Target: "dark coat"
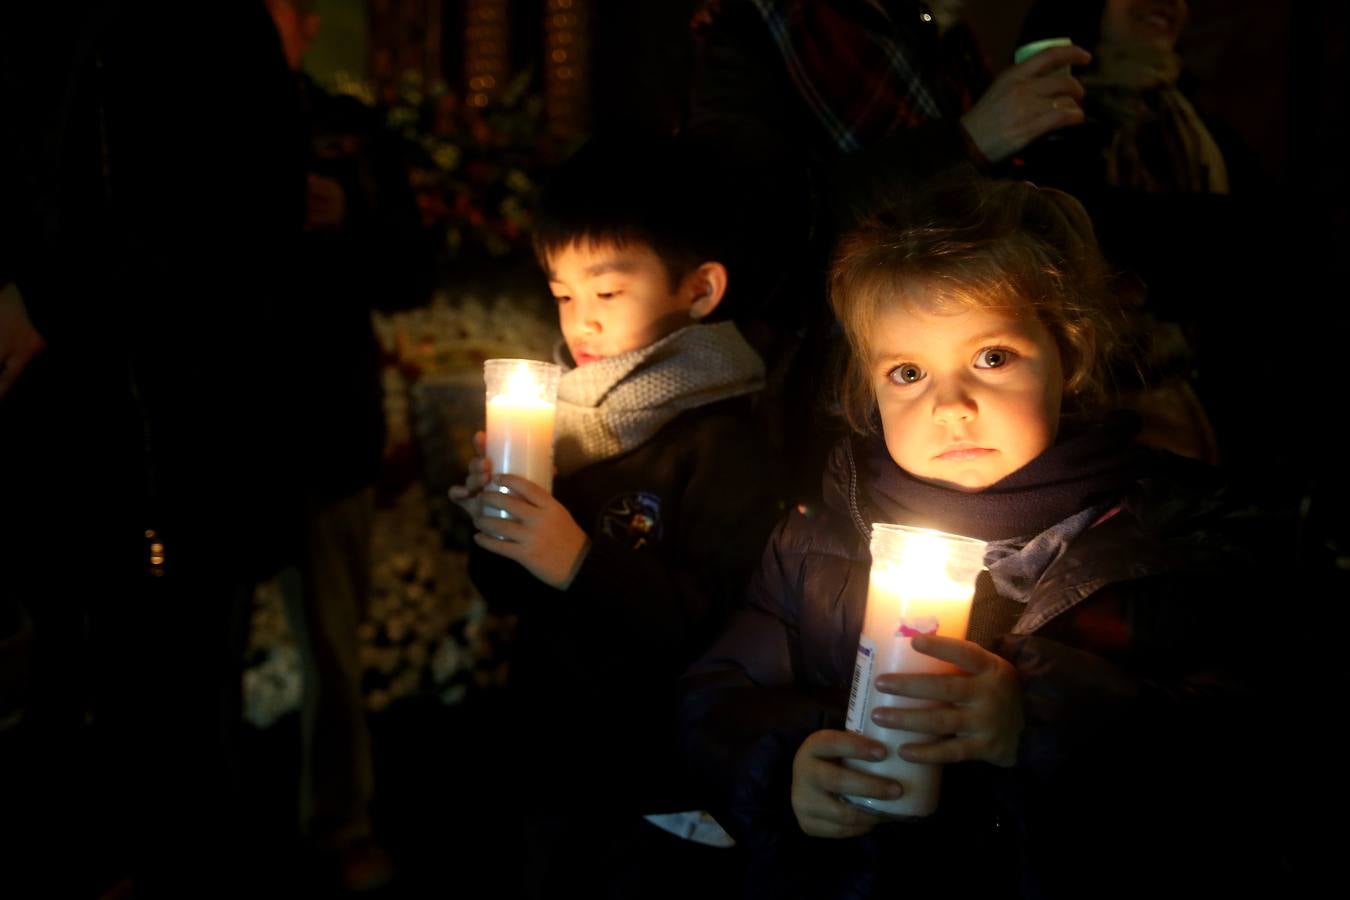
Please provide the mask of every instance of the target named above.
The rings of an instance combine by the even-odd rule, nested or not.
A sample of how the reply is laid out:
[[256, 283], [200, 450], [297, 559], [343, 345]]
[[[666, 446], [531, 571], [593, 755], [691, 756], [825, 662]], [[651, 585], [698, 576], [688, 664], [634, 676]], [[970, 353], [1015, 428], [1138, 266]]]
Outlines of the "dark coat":
[[[1251, 643], [1236, 637], [1249, 627], [1260, 584], [1238, 548], [1251, 545], [1259, 519], [1226, 500], [1212, 469], [1160, 455], [1124, 498], [1118, 514], [1079, 537], [1042, 577], [1010, 630], [992, 644], [1021, 677], [1026, 723], [1016, 767], [1001, 770], [979, 762], [948, 766], [939, 813], [924, 822], [884, 825], [862, 839], [830, 841], [804, 837], [792, 815], [789, 790], [793, 757], [805, 736], [821, 728], [841, 728], [866, 599], [869, 565], [867, 526], [874, 518], [847, 443], [832, 456], [821, 510], [793, 513], [774, 532], [745, 609], [684, 681], [684, 744], [709, 808], [751, 853], [751, 882], [761, 896], [859, 897], [973, 889], [1028, 896], [1082, 893], [1087, 873], [1095, 873], [1089, 895], [1137, 889], [1166, 872], [1188, 883], [1220, 883], [1213, 865], [1237, 815], [1251, 837], [1250, 794], [1238, 799], [1228, 791], [1235, 713], [1252, 693], [1238, 676]], [[971, 625], [1004, 605], [981, 578]], [[1268, 858], [1229, 876], [1253, 884]]]
[[[6, 111], [0, 172], [0, 279], [13, 278], [47, 347], [15, 390], [14, 408], [30, 402], [80, 438], [70, 458], [110, 460], [109, 471], [64, 467], [66, 459], [50, 460], [32, 479], [39, 483], [83, 471], [83, 478], [133, 484], [136, 496], [92, 499], [99, 515], [126, 516], [134, 539], [151, 523], [166, 537], [170, 561], [259, 575], [276, 568], [294, 534], [288, 457], [293, 430], [282, 403], [285, 348], [276, 329], [286, 300], [275, 273], [288, 265], [303, 221], [304, 183], [299, 110], [275, 30], [262, 3], [238, 4], [229, 15], [181, 8], [181, 4], [90, 2], [67, 8], [20, 5], [0, 22], [0, 107]], [[67, 451], [47, 449], [34, 433], [24, 440], [51, 457]], [[87, 407], [72, 409], [70, 395]]]
[[[556, 481], [554, 494], [591, 538], [590, 551], [566, 592], [545, 586], [517, 564], [474, 548], [469, 573], [491, 608], [520, 614], [512, 661], [510, 689], [513, 722], [528, 722], [529, 732], [558, 735], [547, 743], [553, 768], [574, 767], [576, 783], [549, 786], [562, 793], [579, 788], [591, 804], [610, 802], [649, 811], [691, 809], [678, 784], [672, 686], [684, 668], [704, 650], [742, 596], [773, 522], [772, 479], [752, 415], [753, 399], [742, 396], [684, 412], [635, 450], [593, 464]], [[596, 739], [612, 749], [596, 753]]]

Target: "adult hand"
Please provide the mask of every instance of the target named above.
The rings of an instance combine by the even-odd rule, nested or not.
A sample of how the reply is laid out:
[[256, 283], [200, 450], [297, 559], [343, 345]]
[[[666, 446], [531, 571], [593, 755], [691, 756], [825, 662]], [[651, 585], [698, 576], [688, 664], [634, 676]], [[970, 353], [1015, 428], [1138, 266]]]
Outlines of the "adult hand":
[[496, 483], [510, 492], [480, 498], [480, 503], [498, 508], [511, 515], [510, 520], [480, 514], [473, 522], [480, 531], [474, 535], [474, 542], [490, 552], [517, 561], [542, 582], [563, 591], [571, 584], [589, 546], [589, 537], [575, 522], [566, 508], [539, 485], [520, 476], [502, 475]]
[[1075, 46], [1049, 48], [1001, 72], [987, 91], [961, 119], [961, 123], [975, 145], [990, 162], [998, 162], [1019, 151], [1041, 135], [1064, 127], [1081, 123], [1084, 117], [1080, 102], [1085, 91], [1079, 81], [1069, 74], [1068, 67], [1086, 65], [1092, 58], [1088, 52]]
[[899, 799], [902, 787], [893, 780], [847, 767], [839, 760], [851, 758], [876, 762], [885, 758], [888, 750], [883, 744], [859, 734], [835, 730], [821, 730], [809, 735], [794, 756], [791, 803], [799, 825], [806, 834], [817, 837], [846, 838], [864, 834], [887, 819], [841, 799], [842, 794], [888, 800]]
[[1015, 668], [1003, 658], [971, 642], [932, 635], [923, 635], [913, 638], [913, 650], [955, 665], [963, 671], [951, 675], [890, 673], [876, 677], [877, 690], [887, 694], [940, 702], [937, 706], [921, 709], [878, 707], [872, 713], [873, 722], [884, 727], [939, 736], [940, 740], [930, 743], [901, 745], [899, 756], [916, 763], [950, 763], [976, 759], [1008, 768], [1015, 763], [1024, 721], [1020, 683]]
[[306, 230], [335, 230], [342, 227], [346, 219], [345, 193], [341, 184], [334, 179], [310, 173], [307, 177]]
[[16, 285], [11, 283], [0, 288], [0, 398], [4, 397], [13, 386], [30, 361], [46, 347], [44, 339], [31, 322], [24, 301]]

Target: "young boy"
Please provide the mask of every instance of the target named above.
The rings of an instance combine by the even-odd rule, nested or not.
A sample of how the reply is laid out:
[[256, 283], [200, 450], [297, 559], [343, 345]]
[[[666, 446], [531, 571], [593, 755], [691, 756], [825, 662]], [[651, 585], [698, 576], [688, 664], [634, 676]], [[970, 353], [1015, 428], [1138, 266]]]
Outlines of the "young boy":
[[[496, 480], [511, 493], [481, 493], [494, 474], [480, 432], [467, 484], [451, 491], [479, 528], [469, 574], [490, 605], [520, 613], [506, 705], [505, 745], [519, 751], [506, 804], [535, 811], [531, 826], [553, 858], [596, 861], [596, 822], [640, 821], [635, 814], [691, 809], [682, 789], [671, 715], [673, 679], [702, 650], [742, 592], [773, 522], [772, 482], [751, 414], [764, 380], [764, 363], [727, 318], [729, 279], [714, 209], [716, 190], [679, 144], [654, 142], [590, 145], [563, 167], [543, 198], [535, 246], [557, 302], [563, 339], [556, 438], [555, 495], [520, 477], [505, 475]], [[586, 848], [574, 854], [557, 852], [562, 838], [579, 838]], [[510, 519], [482, 515], [483, 504], [506, 511]], [[581, 808], [594, 820], [578, 827]]]

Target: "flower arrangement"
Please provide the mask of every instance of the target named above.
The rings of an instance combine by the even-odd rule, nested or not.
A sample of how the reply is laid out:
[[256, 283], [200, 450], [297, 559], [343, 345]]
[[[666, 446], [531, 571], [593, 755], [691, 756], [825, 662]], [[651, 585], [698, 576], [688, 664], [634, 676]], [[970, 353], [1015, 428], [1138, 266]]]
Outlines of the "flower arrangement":
[[371, 605], [366, 619], [358, 628], [367, 709], [377, 713], [399, 698], [433, 691], [446, 703], [459, 703], [471, 689], [496, 687], [506, 680], [506, 662], [502, 652], [513, 626], [512, 620], [491, 616], [467, 576], [467, 554], [445, 549], [438, 531], [428, 528], [427, 498], [415, 487], [404, 494], [392, 509], [377, 513]]
[[377, 97], [373, 87], [346, 76], [337, 77], [336, 89], [369, 104], [377, 103], [384, 110], [387, 127], [403, 137], [411, 152], [408, 162], [425, 228], [444, 230], [444, 260], [499, 260], [528, 253], [539, 174], [555, 156], [544, 126], [544, 102], [534, 87], [534, 71], [529, 68], [516, 76], [482, 108], [468, 103], [441, 82], [425, 85], [420, 74], [411, 71]]
[[442, 292], [427, 307], [374, 317], [375, 330], [387, 365], [384, 371], [384, 404], [387, 434], [385, 483], [400, 487], [417, 476], [425, 484], [434, 517], [448, 535], [454, 522], [443, 492], [463, 477], [474, 431], [483, 426], [483, 360], [498, 357], [549, 359], [561, 334], [542, 297], [500, 296], [490, 303], [469, 295], [453, 300]]
[[[377, 714], [402, 697], [432, 693], [448, 704], [460, 703], [471, 690], [492, 689], [504, 683], [508, 672], [505, 651], [514, 627], [513, 618], [491, 615], [467, 577], [467, 554], [445, 548], [437, 530], [428, 527], [428, 511], [425, 494], [416, 485], [401, 496], [392, 508], [377, 510], [370, 607], [357, 632], [362, 687], [367, 709]], [[304, 685], [299, 644], [286, 616], [287, 592], [300, 589], [293, 571], [259, 586], [256, 592], [243, 680], [244, 720], [262, 730], [300, 707]]]
[[302, 696], [302, 671], [299, 652], [295, 638], [286, 618], [284, 588], [280, 577], [259, 585], [255, 592], [242, 684], [244, 720], [260, 729], [267, 728], [288, 713], [299, 709]]
[[[482, 425], [482, 361], [496, 356], [549, 359], [559, 335], [551, 303], [544, 293], [505, 285], [525, 270], [536, 281], [529, 240], [539, 173], [556, 157], [543, 129], [543, 106], [529, 71], [515, 77], [502, 93], [481, 109], [464, 103], [440, 83], [425, 88], [414, 74], [379, 96], [370, 84], [339, 74], [332, 87], [384, 112], [389, 128], [403, 137], [424, 226], [445, 230], [442, 283], [463, 283], [473, 261], [491, 263], [489, 282], [515, 292], [490, 301], [441, 291], [428, 306], [394, 314], [374, 313], [373, 322], [385, 363], [382, 373], [388, 438], [376, 517], [370, 609], [357, 631], [366, 708], [376, 713], [406, 695], [434, 693], [447, 703], [458, 703], [470, 692], [504, 683], [512, 621], [489, 614], [467, 577], [466, 534], [444, 492], [461, 475], [473, 430]], [[264, 729], [301, 705], [303, 682], [300, 648], [286, 618], [286, 591], [299, 590], [293, 575], [258, 587], [244, 673], [245, 719]]]
[[[548, 359], [560, 335], [543, 297], [501, 296], [491, 301], [441, 293], [426, 307], [390, 314], [374, 313], [373, 322], [386, 364], [383, 374], [389, 443], [385, 469], [397, 470], [402, 459], [408, 472], [385, 475], [394, 484], [375, 515], [371, 607], [357, 631], [367, 709], [378, 712], [405, 695], [436, 693], [446, 703], [459, 703], [469, 691], [500, 685], [506, 674], [505, 652], [514, 623], [490, 615], [467, 577], [466, 524], [446, 498], [448, 486], [462, 478], [473, 431], [481, 425], [483, 396], [482, 361], [495, 356]], [[245, 719], [263, 729], [300, 706], [303, 686], [300, 651], [286, 616], [286, 592], [300, 589], [294, 574], [262, 584], [256, 594], [244, 677]]]

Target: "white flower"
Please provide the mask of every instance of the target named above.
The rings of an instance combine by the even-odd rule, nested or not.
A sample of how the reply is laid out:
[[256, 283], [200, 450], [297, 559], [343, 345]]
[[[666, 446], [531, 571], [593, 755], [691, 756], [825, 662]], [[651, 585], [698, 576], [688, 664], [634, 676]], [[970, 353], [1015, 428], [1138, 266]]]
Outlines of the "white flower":
[[467, 667], [466, 655], [458, 643], [452, 638], [447, 635], [440, 643], [431, 662], [433, 676], [435, 683], [442, 684], [448, 681], [458, 672]]
[[298, 650], [292, 645], [281, 645], [274, 648], [262, 665], [246, 670], [243, 677], [244, 718], [257, 728], [266, 728], [288, 713], [299, 709], [302, 695], [302, 677]]

